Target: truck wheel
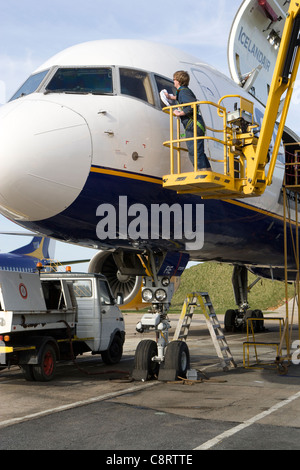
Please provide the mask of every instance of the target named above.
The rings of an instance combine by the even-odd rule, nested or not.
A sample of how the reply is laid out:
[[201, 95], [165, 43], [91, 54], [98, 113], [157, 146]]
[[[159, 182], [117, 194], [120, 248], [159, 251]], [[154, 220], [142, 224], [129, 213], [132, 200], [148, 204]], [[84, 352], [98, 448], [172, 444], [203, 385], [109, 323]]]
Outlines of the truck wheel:
[[51, 344], [47, 343], [43, 348], [41, 356], [41, 362], [37, 365], [33, 365], [33, 375], [36, 381], [41, 381], [43, 382], [50, 381], [54, 378], [56, 370], [56, 352], [54, 348]]
[[108, 350], [101, 352], [101, 356], [104, 363], [108, 365], [116, 364], [120, 362], [122, 357], [123, 351], [123, 342], [119, 335], [115, 335], [111, 344]]
[[33, 374], [33, 366], [31, 365], [21, 365], [19, 366], [21, 370], [26, 381], [35, 381], [35, 378]]

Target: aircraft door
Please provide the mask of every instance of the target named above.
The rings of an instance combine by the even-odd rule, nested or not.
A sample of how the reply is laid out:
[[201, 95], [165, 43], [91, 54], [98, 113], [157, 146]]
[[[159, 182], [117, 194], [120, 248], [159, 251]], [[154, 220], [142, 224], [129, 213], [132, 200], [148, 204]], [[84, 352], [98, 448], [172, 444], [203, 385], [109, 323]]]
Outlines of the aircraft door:
[[153, 123], [156, 123], [156, 116], [153, 115], [154, 111], [155, 100], [151, 81], [150, 74], [141, 70], [122, 67], [119, 69], [120, 91], [120, 95], [118, 99], [118, 111], [119, 115], [118, 120], [119, 124], [118, 149], [116, 166], [128, 171], [130, 171], [140, 174], [148, 174], [152, 172], [153, 160]]

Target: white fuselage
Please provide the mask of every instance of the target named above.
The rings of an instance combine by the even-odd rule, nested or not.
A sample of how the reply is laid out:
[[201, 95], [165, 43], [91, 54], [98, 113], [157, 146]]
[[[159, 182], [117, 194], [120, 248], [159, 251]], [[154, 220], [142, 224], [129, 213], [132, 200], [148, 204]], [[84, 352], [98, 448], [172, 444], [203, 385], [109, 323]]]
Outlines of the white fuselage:
[[[172, 92], [172, 75], [177, 70], [187, 70], [191, 78], [190, 87], [200, 101], [218, 102], [222, 96], [230, 94], [248, 95], [232, 81], [210, 66], [200, 63], [195, 57], [161, 44], [138, 41], [107, 40], [81, 44], [68, 49], [53, 57], [33, 73], [37, 74], [48, 70], [35, 91], [11, 101], [0, 109], [0, 212], [20, 224], [56, 238], [99, 248], [116, 247], [118, 243], [101, 243], [96, 235], [96, 208], [103, 202], [117, 205], [119, 195], [131, 196], [133, 202], [161, 203], [171, 201], [185, 201], [175, 193], [162, 189], [161, 182], [162, 176], [170, 172], [169, 150], [163, 147], [163, 142], [169, 139], [169, 117], [163, 112], [159, 96], [161, 78]], [[279, 154], [272, 184], [262, 197], [243, 202], [213, 203], [205, 203], [206, 220], [216, 219], [217, 204], [220, 204], [220, 233], [209, 227], [207, 245], [198, 253], [193, 254], [193, 259], [222, 259], [221, 253], [227, 245], [234, 251], [237, 241], [240, 245], [236, 259], [232, 253], [224, 253], [224, 260], [251, 262], [252, 238], [245, 239], [247, 213], [269, 221], [264, 231], [275, 221], [282, 220], [283, 207], [279, 200], [284, 174], [284, 151], [282, 146]], [[60, 68], [68, 69], [85, 68], [107, 68], [112, 86], [110, 93], [100, 94], [79, 91], [70, 93], [47, 87]], [[224, 164], [213, 161], [223, 158], [223, 147], [218, 143], [206, 140], [206, 155], [212, 159], [212, 168], [220, 172]], [[122, 78], [140, 74], [145, 96], [141, 98], [126, 91]], [[201, 110], [207, 128], [222, 129], [222, 119], [207, 105], [202, 105]], [[257, 123], [261, 124], [264, 108], [256, 102], [254, 116]], [[182, 170], [192, 171], [192, 165], [186, 156]], [[226, 107], [229, 111], [236, 99], [226, 100]], [[239, 218], [232, 210], [238, 207], [244, 212]], [[267, 243], [265, 239], [255, 250], [263, 250]], [[188, 201], [202, 202], [196, 195]], [[262, 261], [262, 265], [269, 265], [269, 261]], [[207, 136], [215, 135], [208, 129]], [[244, 223], [240, 233], [237, 227]], [[259, 253], [254, 261], [258, 263]]]

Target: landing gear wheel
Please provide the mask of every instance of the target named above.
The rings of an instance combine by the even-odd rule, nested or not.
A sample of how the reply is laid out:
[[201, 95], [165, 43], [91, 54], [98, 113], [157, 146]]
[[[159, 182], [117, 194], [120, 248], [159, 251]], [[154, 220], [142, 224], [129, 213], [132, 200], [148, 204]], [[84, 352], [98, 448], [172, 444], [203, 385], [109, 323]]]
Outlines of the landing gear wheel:
[[169, 381], [173, 381], [179, 378], [186, 378], [186, 373], [190, 366], [190, 356], [188, 347], [186, 343], [182, 341], [172, 341], [166, 346], [165, 358], [164, 363], [160, 366], [159, 380]]
[[54, 378], [56, 370], [56, 352], [54, 348], [51, 344], [46, 344], [43, 348], [41, 355], [41, 360], [40, 364], [32, 366], [33, 368], [33, 375], [36, 381], [40, 381], [45, 382], [50, 381]]
[[[246, 312], [245, 317], [245, 332], [247, 328], [247, 318], [263, 318], [263, 315], [261, 311], [259, 310], [250, 310]], [[249, 328], [250, 333], [251, 331], [251, 323], [252, 323], [254, 333], [257, 333], [263, 330], [264, 327], [263, 326], [264, 322], [260, 320], [254, 320], [251, 322], [250, 321], [248, 322]]]
[[111, 344], [108, 350], [101, 353], [101, 356], [104, 363], [108, 365], [116, 364], [120, 362], [122, 357], [123, 351], [123, 342], [119, 335], [115, 335]]
[[226, 332], [231, 332], [235, 331], [236, 327], [236, 323], [235, 320], [237, 315], [237, 311], [232, 309], [226, 311], [224, 319], [224, 328]]
[[[255, 332], [260, 332], [264, 330], [264, 322], [263, 320], [259, 320], [255, 322], [256, 324]], [[263, 312], [261, 310], [257, 309], [253, 311], [253, 314], [258, 318], [264, 318], [263, 316]]]
[[157, 343], [152, 340], [143, 340], [138, 344], [135, 355], [134, 364], [134, 368], [132, 376], [136, 380], [140, 380], [145, 381], [157, 377], [159, 368], [159, 364], [151, 359], [157, 355]]

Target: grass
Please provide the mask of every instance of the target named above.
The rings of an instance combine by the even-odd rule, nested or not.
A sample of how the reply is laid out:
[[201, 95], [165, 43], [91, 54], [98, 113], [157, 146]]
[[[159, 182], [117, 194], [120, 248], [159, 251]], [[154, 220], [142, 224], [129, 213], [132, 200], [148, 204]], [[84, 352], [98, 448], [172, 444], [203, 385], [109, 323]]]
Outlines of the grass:
[[[215, 310], [218, 315], [223, 314], [229, 309], [235, 309], [236, 307], [231, 278], [232, 278], [233, 266], [214, 262], [207, 262], [186, 269], [181, 278], [180, 286], [173, 297], [172, 306], [170, 312], [180, 311], [187, 294], [198, 291], [208, 292], [212, 301]], [[285, 283], [283, 282], [262, 279], [253, 287], [249, 294], [248, 299], [251, 308], [264, 310], [277, 308], [285, 302]], [[248, 280], [248, 286], [257, 278], [253, 274], [249, 273]], [[293, 286], [289, 286], [289, 298], [293, 297]]]

